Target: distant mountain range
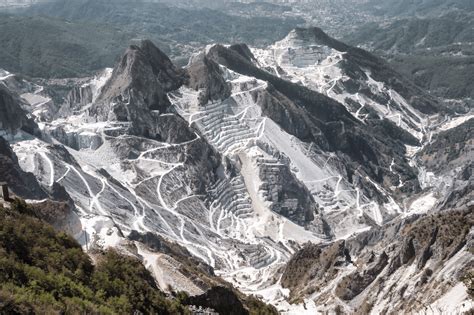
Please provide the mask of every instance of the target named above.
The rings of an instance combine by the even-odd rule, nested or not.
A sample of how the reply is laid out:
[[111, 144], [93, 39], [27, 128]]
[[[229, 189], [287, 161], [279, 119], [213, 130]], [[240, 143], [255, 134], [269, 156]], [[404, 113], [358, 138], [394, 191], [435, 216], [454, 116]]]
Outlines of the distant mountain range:
[[387, 24], [371, 23], [363, 26], [344, 38], [349, 42], [366, 48], [389, 59], [393, 67], [407, 76], [420, 86], [441, 97], [452, 99], [472, 99], [474, 95], [473, 77], [474, 69], [474, 13], [470, 11], [463, 11], [453, 10], [438, 16], [418, 17], [404, 17]]

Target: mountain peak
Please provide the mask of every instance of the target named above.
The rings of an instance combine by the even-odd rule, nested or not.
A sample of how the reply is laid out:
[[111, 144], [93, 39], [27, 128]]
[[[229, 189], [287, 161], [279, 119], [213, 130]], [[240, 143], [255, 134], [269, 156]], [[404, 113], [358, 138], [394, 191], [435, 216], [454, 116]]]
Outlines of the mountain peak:
[[175, 66], [167, 56], [149, 40], [144, 40], [138, 45], [132, 45], [126, 50], [121, 59], [115, 66], [111, 77], [105, 86], [98, 99], [99, 103], [109, 103], [117, 98], [121, 100], [128, 99], [134, 95], [139, 95], [143, 96], [142, 103], [150, 109], [163, 109], [169, 102], [166, 96], [166, 92], [176, 89], [183, 84], [185, 75], [183, 71]]
[[127, 70], [132, 79], [138, 77], [142, 76], [142, 70], [152, 73], [166, 91], [175, 89], [182, 84], [183, 76], [183, 72], [175, 66], [165, 53], [162, 51], [149, 40], [142, 40], [139, 45], [132, 45], [127, 49], [122, 58], [120, 63], [115, 68], [113, 72]]
[[[165, 53], [164, 53], [149, 40], [144, 40], [138, 45], [132, 45], [126, 50], [121, 59], [115, 66], [111, 76], [101, 91], [99, 96], [88, 112], [90, 118], [100, 121], [112, 121], [129, 123], [130, 132], [155, 139], [164, 139], [177, 142], [190, 140], [195, 136], [190, 130], [184, 127], [184, 120], [174, 115], [168, 116], [168, 118], [160, 117], [167, 112], [171, 104], [167, 95], [169, 91], [176, 90], [185, 83], [187, 75], [185, 71], [175, 66]], [[180, 132], [169, 132], [177, 128]], [[178, 126], [175, 128], [168, 125]]]
[[183, 72], [175, 66], [165, 53], [162, 51], [149, 40], [142, 40], [139, 47], [135, 46], [139, 49], [140, 53], [139, 56], [146, 59], [146, 60], [150, 65], [153, 72], [163, 86], [165, 90], [169, 91], [175, 89], [182, 84]]

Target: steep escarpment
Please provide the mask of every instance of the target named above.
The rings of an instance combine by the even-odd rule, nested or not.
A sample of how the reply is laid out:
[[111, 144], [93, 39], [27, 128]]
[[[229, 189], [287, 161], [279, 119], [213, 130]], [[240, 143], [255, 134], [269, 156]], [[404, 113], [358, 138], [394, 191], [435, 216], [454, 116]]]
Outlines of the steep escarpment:
[[[458, 286], [472, 267], [472, 226], [474, 219], [471, 208], [464, 211], [449, 211], [429, 216], [411, 217], [372, 231], [363, 233], [353, 238], [327, 246], [309, 244], [295, 254], [286, 267], [282, 279], [282, 285], [290, 289], [293, 301], [309, 295], [317, 303], [339, 305], [348, 311], [363, 309], [367, 312], [410, 312], [422, 310], [428, 305], [434, 303], [453, 287]], [[342, 301], [342, 305], [337, 302], [338, 297]]]
[[0, 115], [0, 133], [1, 131], [3, 136], [6, 133], [11, 134], [15, 134], [17, 131], [22, 130], [32, 134], [37, 132], [37, 127], [31, 117], [27, 117], [27, 113], [20, 107], [22, 103], [18, 96], [16, 96], [0, 81], [0, 111], [3, 115]]
[[203, 53], [202, 53], [192, 57], [188, 66], [186, 69], [189, 78], [186, 84], [189, 87], [194, 90], [200, 90], [199, 101], [199, 105], [204, 105], [211, 101], [223, 100], [229, 97], [231, 92], [229, 85], [222, 76], [222, 71], [217, 63], [210, 59]]
[[214, 310], [220, 314], [238, 315], [259, 314], [278, 314], [278, 311], [272, 306], [263, 304], [257, 299], [253, 297], [243, 297], [237, 292], [230, 288], [221, 286], [217, 286], [198, 296], [191, 296], [184, 300], [184, 303]]
[[239, 73], [257, 78], [269, 82], [277, 89], [291, 99], [294, 99], [303, 104], [306, 103], [308, 106], [308, 110], [315, 114], [319, 120], [325, 122], [330, 121], [341, 120], [347, 123], [354, 123], [354, 118], [346, 111], [342, 105], [331, 99], [321, 94], [314, 92], [294, 83], [281, 79], [257, 67], [244, 57], [237, 52], [220, 45], [215, 45], [210, 50], [208, 54], [210, 58], [223, 65]]
[[[298, 84], [287, 81], [259, 68], [237, 52], [218, 45], [210, 49], [209, 56], [218, 62], [236, 72], [268, 82], [267, 94], [256, 94], [257, 100], [261, 105], [265, 114], [280, 125], [286, 131], [304, 141], [316, 144], [323, 151], [342, 151], [341, 159], [345, 159], [346, 168], [350, 179], [356, 170], [363, 170], [370, 177], [387, 188], [400, 185], [398, 181], [387, 168], [395, 157], [395, 164], [408, 171], [403, 175], [403, 181], [407, 183], [407, 189], [417, 190], [415, 171], [409, 166], [404, 156], [405, 149], [404, 144], [408, 143], [413, 144], [417, 141], [402, 131], [394, 132], [400, 127], [391, 125], [390, 128], [382, 124], [374, 124], [374, 128], [367, 124], [363, 124], [350, 114], [342, 104], [329, 97]], [[405, 136], [391, 137], [394, 133], [405, 134]], [[291, 123], [297, 119], [298, 124]], [[364, 180], [364, 174], [360, 178]]]
[[[130, 124], [131, 132], [141, 135], [158, 139], [166, 139], [170, 136], [162, 133], [171, 128], [163, 128], [164, 123], [160, 119], [160, 114], [168, 112], [169, 102], [166, 93], [171, 90], [178, 88], [183, 82], [185, 76], [183, 72], [174, 66], [167, 56], [149, 41], [142, 41], [140, 46], [130, 46], [114, 69], [110, 78], [102, 89], [94, 104], [88, 112], [90, 116], [99, 121], [116, 121]], [[176, 124], [176, 130], [183, 130], [184, 124], [178, 117], [167, 118], [167, 123]], [[179, 141], [186, 141], [192, 139], [192, 133], [180, 134]]]
[[451, 129], [435, 134], [432, 140], [421, 152], [419, 156], [424, 166], [436, 172], [443, 172], [460, 166], [460, 165], [472, 163], [472, 153], [474, 146], [474, 117]]
[[32, 199], [44, 199], [47, 195], [36, 179], [34, 174], [25, 172], [19, 166], [17, 157], [10, 147], [9, 143], [4, 138], [0, 137], [0, 181], [6, 182], [13, 193], [23, 198]]
[[286, 266], [282, 278], [282, 287], [291, 288], [291, 300], [296, 301], [305, 295], [310, 295], [316, 292], [324, 289], [325, 284], [331, 283], [338, 275], [338, 270], [347, 266], [352, 263], [351, 258], [345, 246], [345, 241], [338, 241], [326, 246], [322, 246], [313, 244], [307, 244], [293, 256]]
[[[422, 169], [420, 178], [425, 187], [436, 187], [441, 193], [441, 200], [438, 206], [441, 209], [464, 209], [472, 205], [473, 196], [473, 155], [472, 153], [474, 141], [474, 119], [470, 118], [465, 121], [461, 117], [461, 121], [455, 124], [453, 128], [446, 129], [442, 127], [441, 131], [432, 136], [431, 140], [417, 155], [416, 162]], [[448, 126], [454, 122], [447, 121]]]

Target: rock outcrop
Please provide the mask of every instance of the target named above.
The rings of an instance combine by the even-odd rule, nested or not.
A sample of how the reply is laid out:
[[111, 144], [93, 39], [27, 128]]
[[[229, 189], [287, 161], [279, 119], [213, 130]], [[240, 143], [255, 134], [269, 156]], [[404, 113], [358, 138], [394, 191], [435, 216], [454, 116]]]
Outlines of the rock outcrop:
[[[446, 211], [434, 215], [410, 217], [364, 233], [350, 239], [324, 246], [309, 244], [297, 252], [287, 265], [282, 278], [282, 285], [290, 289], [292, 298], [296, 300], [310, 295], [315, 296], [318, 303], [338, 304], [337, 297], [352, 304], [355, 308], [371, 309], [377, 305], [382, 305], [374, 312], [381, 312], [389, 308], [391, 313], [397, 310], [414, 311], [427, 306], [418, 302], [433, 298], [437, 299], [449, 288], [453, 286], [452, 282], [460, 281], [466, 270], [472, 269], [471, 258], [472, 243], [468, 240], [472, 239], [473, 207], [463, 211]], [[449, 269], [453, 264], [457, 264], [456, 270]], [[410, 278], [400, 282], [402, 275]], [[412, 295], [406, 295], [407, 290]], [[332, 289], [335, 296], [331, 294]]]
[[218, 287], [214, 287], [202, 295], [198, 296], [190, 297], [185, 300], [185, 304], [191, 305], [195, 305], [213, 309], [220, 314], [239, 315], [248, 315], [249, 312], [244, 306], [237, 296], [231, 289], [219, 286]]
[[[130, 129], [132, 133], [158, 139], [165, 139], [170, 137], [162, 134], [171, 129], [182, 130], [179, 125], [185, 126], [178, 116], [167, 120], [173, 124], [178, 124], [177, 128], [172, 128], [162, 121], [161, 114], [167, 113], [170, 103], [166, 93], [177, 88], [183, 84], [185, 77], [185, 73], [174, 66], [167, 56], [149, 41], [142, 41], [140, 46], [130, 46], [114, 69], [111, 77], [102, 89], [100, 94], [88, 113], [91, 118], [101, 121], [115, 121], [130, 124]], [[193, 133], [180, 134], [178, 142], [191, 140]]]
[[346, 248], [344, 241], [339, 241], [329, 245], [325, 245], [307, 244], [299, 251], [295, 254], [285, 267], [281, 281], [283, 287], [290, 288], [292, 300], [298, 300], [306, 295], [310, 295], [324, 288], [325, 284], [330, 283], [338, 275], [338, 271], [352, 263], [351, 258]]
[[38, 134], [38, 129], [36, 124], [30, 116], [29, 118], [26, 111], [21, 108], [22, 101], [15, 95], [0, 81], [0, 135], [11, 134], [16, 134], [20, 129], [31, 134]]
[[9, 189], [16, 195], [22, 198], [29, 199], [43, 199], [47, 197], [47, 194], [40, 185], [34, 175], [23, 171], [18, 164], [18, 160], [15, 154], [10, 147], [9, 143], [4, 138], [0, 136], [0, 181], [6, 182], [9, 186]]
[[441, 110], [448, 110], [433, 97], [391, 68], [388, 63], [365, 50], [345, 44], [329, 36], [320, 28], [315, 27], [311, 28], [295, 28], [296, 37], [308, 43], [319, 45], [323, 45], [345, 53], [345, 57], [347, 61], [343, 63], [343, 68], [345, 72], [351, 76], [355, 73], [363, 77], [365, 76], [363, 70], [369, 70], [374, 79], [380, 82], [384, 82], [403, 96], [415, 108], [426, 114], [431, 114], [439, 112]]
[[211, 101], [223, 100], [229, 97], [232, 89], [230, 87], [223, 77], [222, 71], [217, 63], [207, 57], [204, 53], [201, 53], [192, 57], [188, 66], [186, 69], [189, 77], [186, 85], [192, 89], [198, 91], [200, 91], [199, 100], [200, 105], [204, 105]]

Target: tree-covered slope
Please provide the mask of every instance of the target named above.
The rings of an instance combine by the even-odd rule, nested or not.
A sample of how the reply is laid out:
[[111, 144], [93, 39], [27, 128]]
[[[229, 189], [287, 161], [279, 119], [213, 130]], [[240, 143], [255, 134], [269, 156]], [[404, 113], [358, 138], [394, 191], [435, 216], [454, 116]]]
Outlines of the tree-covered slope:
[[114, 64], [116, 58], [133, 37], [133, 35], [111, 27], [99, 26], [92, 23], [75, 23], [43, 17], [26, 17], [4, 14], [0, 14], [0, 41], [2, 45], [0, 52], [0, 67], [11, 72], [37, 77], [74, 77], [88, 75], [95, 71]]
[[99, 255], [95, 266], [88, 255], [83, 252], [79, 244], [69, 236], [63, 233], [57, 233], [51, 226], [35, 217], [32, 208], [20, 201], [15, 201], [11, 209], [0, 208], [0, 290], [0, 314], [58, 314], [62, 313], [115, 314], [131, 314], [137, 311], [148, 314], [185, 314], [188, 310], [177, 300], [169, 300], [157, 288], [152, 276], [138, 260], [110, 251]]

